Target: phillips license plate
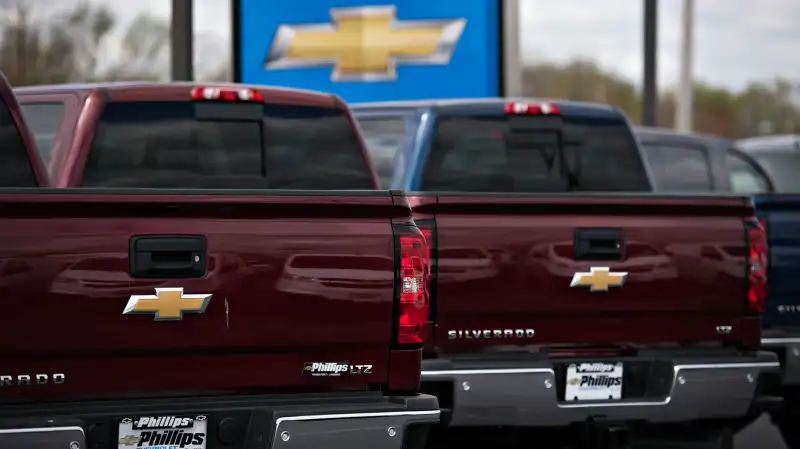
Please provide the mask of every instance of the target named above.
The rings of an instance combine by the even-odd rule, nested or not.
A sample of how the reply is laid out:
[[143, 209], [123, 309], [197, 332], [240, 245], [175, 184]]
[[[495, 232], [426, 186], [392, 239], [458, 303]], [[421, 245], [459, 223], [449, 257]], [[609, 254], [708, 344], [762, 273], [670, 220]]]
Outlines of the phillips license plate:
[[566, 378], [565, 401], [621, 400], [622, 396], [623, 374], [623, 363], [575, 363], [567, 366]]
[[207, 421], [204, 415], [185, 416], [165, 415], [153, 415], [149, 416], [127, 417], [119, 420], [118, 449], [205, 449], [207, 437]]

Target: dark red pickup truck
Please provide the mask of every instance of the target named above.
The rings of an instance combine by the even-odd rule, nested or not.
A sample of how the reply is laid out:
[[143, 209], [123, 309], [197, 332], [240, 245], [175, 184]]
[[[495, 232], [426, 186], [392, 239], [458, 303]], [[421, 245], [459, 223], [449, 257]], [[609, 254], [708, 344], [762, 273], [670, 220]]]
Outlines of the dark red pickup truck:
[[[413, 448], [422, 445], [429, 425], [439, 420], [437, 398], [419, 394], [422, 322], [426, 321], [428, 257], [425, 240], [413, 223], [407, 199], [400, 193], [370, 189], [375, 185], [349, 112], [336, 97], [316, 93], [236, 87], [105, 85], [26, 89], [22, 99], [29, 106], [33, 98], [68, 111], [60, 120], [71, 132], [54, 136], [49, 166], [53, 184], [71, 188], [42, 188], [49, 184], [9, 88], [3, 85], [0, 124], [4, 146], [0, 163], [0, 299], [6, 312], [0, 316], [0, 447], [60, 449], [148, 447], [192, 449], [245, 448]], [[363, 190], [319, 191], [330, 186]]]
[[[476, 429], [502, 428], [505, 436], [510, 428], [584, 429], [566, 434], [621, 439], [647, 432], [701, 438], [723, 436], [781, 400], [762, 394], [764, 382], [780, 380], [776, 355], [759, 350], [761, 317], [767, 296], [766, 236], [755, 215], [752, 201], [742, 196], [654, 195], [648, 171], [625, 115], [611, 106], [563, 101], [467, 99], [398, 102], [350, 105], [366, 137], [390, 163], [386, 185], [410, 192], [415, 221], [431, 241], [433, 265], [431, 315], [421, 390], [439, 396], [446, 439], [473, 439]], [[731, 257], [716, 261], [704, 257], [707, 245], [727, 248]], [[396, 144], [397, 154], [386, 151]]]

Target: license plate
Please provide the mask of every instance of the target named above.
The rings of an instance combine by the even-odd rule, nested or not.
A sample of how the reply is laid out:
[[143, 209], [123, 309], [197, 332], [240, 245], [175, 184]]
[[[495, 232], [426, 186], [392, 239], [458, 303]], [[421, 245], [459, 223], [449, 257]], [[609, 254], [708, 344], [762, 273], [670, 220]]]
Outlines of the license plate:
[[567, 366], [565, 397], [565, 401], [610, 400], [620, 400], [622, 396], [623, 374], [623, 363], [578, 363]]
[[151, 416], [127, 417], [120, 420], [118, 436], [118, 449], [205, 449], [207, 437], [207, 423], [205, 415], [184, 416], [166, 415], [153, 415]]

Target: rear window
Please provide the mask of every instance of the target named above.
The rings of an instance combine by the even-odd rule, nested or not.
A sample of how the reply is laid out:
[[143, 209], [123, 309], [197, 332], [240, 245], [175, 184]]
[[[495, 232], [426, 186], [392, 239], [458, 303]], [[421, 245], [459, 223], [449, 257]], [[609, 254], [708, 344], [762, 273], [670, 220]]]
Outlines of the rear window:
[[0, 187], [36, 187], [37, 183], [30, 159], [21, 134], [14, 121], [7, 104], [0, 97], [0, 140], [2, 147], [0, 154]]
[[[102, 114], [84, 173], [83, 185], [87, 187], [198, 188], [227, 189], [292, 189], [309, 190], [374, 189], [372, 178], [354, 128], [341, 109], [288, 105], [263, 105], [263, 119], [239, 118], [235, 108], [262, 107], [254, 104], [219, 104], [224, 113], [198, 116], [197, 102], [127, 102], [109, 104]], [[252, 110], [241, 109], [243, 117], [253, 117]]]
[[[553, 156], [557, 149], [556, 138], [547, 139], [545, 134], [536, 142], [532, 138], [529, 146], [517, 144], [509, 145], [506, 136], [510, 134], [509, 118], [504, 116], [452, 116], [440, 118], [422, 184], [422, 190], [485, 192], [537, 192], [546, 184], [541, 181], [557, 180], [564, 177], [558, 166], [553, 164]], [[618, 118], [598, 118], [565, 116], [563, 131], [565, 160], [576, 167], [575, 159], [580, 158], [580, 171], [576, 171], [578, 184], [572, 189], [578, 191], [619, 192], [639, 192], [651, 190], [639, 149], [627, 124]], [[536, 116], [526, 120], [539, 120]]]
[[701, 145], [681, 144], [669, 142], [664, 142], [659, 144], [643, 146], [647, 159], [652, 171], [655, 183], [660, 191], [669, 192], [707, 192], [713, 189], [710, 165], [705, 148]]
[[743, 193], [749, 195], [768, 192], [772, 192], [772, 184], [763, 172], [763, 168], [756, 166], [757, 162], [751, 162], [735, 152], [735, 150], [729, 149], [726, 155], [726, 160], [730, 175], [730, 182], [732, 191], [738, 193]]
[[776, 151], [755, 152], [750, 154], [767, 172], [771, 176], [777, 193], [800, 193], [800, 175], [800, 151], [787, 147], [785, 151], [778, 150]]
[[367, 117], [358, 119], [363, 136], [373, 164], [376, 169], [382, 188], [389, 188], [395, 168], [403, 166], [403, 154], [402, 150], [405, 138], [405, 119], [401, 117]]
[[28, 127], [34, 138], [41, 159], [47, 164], [50, 160], [54, 142], [62, 122], [66, 108], [63, 102], [52, 102], [50, 103], [33, 103], [21, 104], [21, 108]]

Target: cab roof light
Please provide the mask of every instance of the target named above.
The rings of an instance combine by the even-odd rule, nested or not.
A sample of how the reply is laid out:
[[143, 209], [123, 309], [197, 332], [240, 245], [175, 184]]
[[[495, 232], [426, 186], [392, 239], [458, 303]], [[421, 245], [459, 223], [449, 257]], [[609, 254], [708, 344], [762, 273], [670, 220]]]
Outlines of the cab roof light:
[[196, 87], [191, 90], [191, 96], [193, 100], [202, 101], [220, 101], [243, 102], [263, 102], [263, 96], [260, 91], [248, 88], [223, 87]]
[[514, 102], [505, 104], [505, 111], [507, 115], [560, 115], [560, 108], [557, 104], [549, 103], [529, 103]]

